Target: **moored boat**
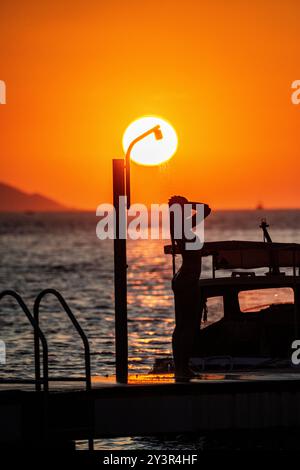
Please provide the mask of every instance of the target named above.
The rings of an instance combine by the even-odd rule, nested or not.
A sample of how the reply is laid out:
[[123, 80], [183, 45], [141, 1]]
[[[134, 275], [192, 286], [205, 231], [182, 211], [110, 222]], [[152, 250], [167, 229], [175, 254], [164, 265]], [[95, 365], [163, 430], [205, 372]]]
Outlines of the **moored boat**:
[[[199, 279], [199, 296], [205, 299], [205, 315], [208, 321], [201, 323], [194, 342], [191, 363], [194, 370], [230, 370], [270, 368], [280, 370], [290, 368], [297, 371], [297, 355], [294, 349], [299, 336], [300, 316], [300, 244], [292, 243], [274, 243], [269, 235], [266, 222], [262, 221], [262, 227], [266, 241], [225, 241], [204, 243], [202, 250], [202, 257], [212, 257], [212, 277]], [[172, 370], [172, 363], [169, 358], [165, 360], [157, 360], [153, 371]], [[169, 245], [165, 247], [165, 253], [175, 255], [173, 246]]]

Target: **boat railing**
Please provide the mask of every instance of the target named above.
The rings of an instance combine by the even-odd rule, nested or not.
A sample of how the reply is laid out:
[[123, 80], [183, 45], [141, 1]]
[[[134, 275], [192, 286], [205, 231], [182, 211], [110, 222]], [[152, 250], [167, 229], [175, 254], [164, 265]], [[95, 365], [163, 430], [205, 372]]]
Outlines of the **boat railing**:
[[[242, 270], [249, 276], [253, 276], [252, 272], [256, 269], [263, 268], [269, 269], [269, 275], [273, 277], [285, 275], [279, 268], [288, 268], [292, 269], [292, 274], [294, 278], [300, 277], [300, 244], [292, 243], [271, 243], [251, 241], [231, 240], [227, 241], [205, 242], [201, 251], [202, 257], [211, 257], [212, 261], [212, 278], [215, 279], [217, 270], [234, 272]], [[163, 252], [168, 255], [172, 255], [173, 260], [180, 252], [178, 246], [166, 245]]]
[[205, 371], [205, 369], [208, 365], [214, 363], [216, 360], [218, 364], [226, 362], [227, 363], [229, 367], [229, 371], [232, 371], [234, 367], [234, 361], [232, 356], [228, 355], [223, 355], [219, 356], [215, 356], [203, 357], [201, 359], [201, 365], [202, 371]]

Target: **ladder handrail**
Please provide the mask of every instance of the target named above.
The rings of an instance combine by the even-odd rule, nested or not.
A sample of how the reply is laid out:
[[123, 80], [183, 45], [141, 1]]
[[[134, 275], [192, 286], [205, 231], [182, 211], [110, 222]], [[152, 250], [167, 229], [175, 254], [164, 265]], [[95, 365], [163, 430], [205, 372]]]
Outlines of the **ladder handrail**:
[[[63, 309], [71, 321], [74, 327], [78, 333], [81, 338], [84, 347], [85, 361], [85, 373], [86, 389], [91, 391], [91, 376], [90, 353], [90, 348], [88, 339], [79, 323], [73, 313], [66, 301], [60, 292], [59, 293], [56, 289], [48, 288], [41, 291], [38, 295], [35, 300], [33, 309], [35, 322], [39, 325], [39, 315], [40, 305], [43, 298], [48, 295], [52, 295], [57, 298]], [[35, 339], [35, 356], [40, 356], [39, 355], [39, 345], [38, 336]], [[39, 362], [36, 357], [37, 365]]]
[[[44, 335], [35, 319], [31, 314], [26, 304], [20, 294], [13, 290], [5, 290], [0, 293], [0, 301], [5, 297], [11, 297], [15, 299], [23, 311], [30, 323], [33, 328], [34, 332], [34, 340], [36, 344], [36, 339], [41, 341], [42, 345], [43, 353], [43, 376], [44, 390], [48, 392], [48, 348], [47, 341]], [[40, 366], [40, 356], [35, 354], [35, 377], [36, 391], [41, 391]]]

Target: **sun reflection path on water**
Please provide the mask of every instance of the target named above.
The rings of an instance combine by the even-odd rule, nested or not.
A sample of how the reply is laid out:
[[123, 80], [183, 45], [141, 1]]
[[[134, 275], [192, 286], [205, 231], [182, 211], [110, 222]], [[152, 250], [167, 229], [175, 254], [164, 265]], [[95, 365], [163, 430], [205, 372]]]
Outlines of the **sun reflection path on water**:
[[[147, 374], [129, 374], [128, 379], [128, 385], [133, 385], [160, 384], [175, 383], [175, 378], [174, 373], [167, 373], [155, 374], [149, 373]], [[227, 379], [232, 379], [232, 376], [221, 373], [207, 373], [203, 374], [199, 374], [189, 382], [192, 383], [199, 381], [221, 381]], [[92, 383], [95, 387], [103, 385], [107, 385], [116, 384], [116, 377], [113, 375], [108, 375], [103, 377], [97, 376], [92, 377]]]
[[170, 259], [165, 257], [163, 250], [164, 241], [158, 240], [140, 240], [137, 244], [128, 239], [128, 323], [129, 345], [129, 369], [131, 373], [150, 372], [152, 368], [156, 358], [167, 357], [172, 355], [171, 339], [174, 326], [173, 295], [171, 288], [172, 270]]

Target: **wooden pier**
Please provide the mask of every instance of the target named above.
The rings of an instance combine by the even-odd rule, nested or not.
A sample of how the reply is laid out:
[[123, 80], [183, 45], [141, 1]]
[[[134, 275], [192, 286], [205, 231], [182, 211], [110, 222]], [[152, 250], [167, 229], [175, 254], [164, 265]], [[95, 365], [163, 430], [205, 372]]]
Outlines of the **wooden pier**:
[[131, 376], [128, 385], [114, 383], [114, 378], [93, 378], [91, 391], [87, 391], [77, 383], [52, 382], [48, 393], [35, 391], [33, 386], [22, 384], [21, 388], [7, 384], [0, 384], [0, 444], [5, 445], [33, 447], [53, 442], [62, 443], [74, 440], [97, 439], [112, 437], [156, 435], [171, 433], [203, 433], [211, 431], [233, 431], [244, 430], [289, 428], [300, 429], [300, 374], [274, 371], [273, 372], [214, 374], [203, 374], [188, 383], [174, 383], [173, 375], [157, 376], [145, 375]]

